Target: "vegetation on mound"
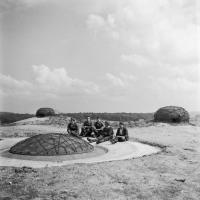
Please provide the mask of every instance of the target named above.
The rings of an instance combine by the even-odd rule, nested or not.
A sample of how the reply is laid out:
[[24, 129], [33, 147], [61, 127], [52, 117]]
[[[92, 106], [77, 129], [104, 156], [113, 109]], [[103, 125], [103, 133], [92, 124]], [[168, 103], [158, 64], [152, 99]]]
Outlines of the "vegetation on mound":
[[[76, 119], [79, 123], [82, 123], [88, 117], [86, 116], [90, 116], [92, 120], [96, 120], [97, 117], [99, 117], [103, 120], [120, 122], [119, 121], [127, 122], [143, 120], [143, 121], [148, 122], [152, 120], [153, 120], [153, 113], [95, 113], [89, 112], [91, 113], [64, 113], [58, 114], [55, 116], [50, 117], [51, 121], [50, 119], [51, 122], [53, 118], [53, 123], [57, 117], [58, 116], [64, 120], [65, 122], [68, 117], [72, 117]], [[0, 124], [4, 125], [12, 123], [17, 121], [22, 120], [33, 117], [35, 116], [32, 114], [23, 114], [7, 112], [0, 112]], [[64, 123], [63, 121], [63, 125], [65, 124], [66, 126], [66, 122]], [[68, 124], [68, 120], [69, 120], [68, 118], [67, 122]]]
[[12, 123], [17, 121], [26, 119], [30, 118], [34, 116], [33, 114], [21, 114], [17, 113], [5, 112], [0, 112], [0, 124], [4, 125], [7, 124]]
[[113, 121], [121, 121], [125, 122], [130, 121], [136, 121], [140, 119], [142, 119], [146, 121], [150, 121], [153, 120], [153, 113], [123, 113], [125, 112], [119, 113], [92, 113], [94, 112], [83, 113], [79, 112], [81, 113], [64, 113], [61, 115], [66, 115], [70, 117], [76, 118], [78, 121], [83, 122], [89, 115], [91, 118], [92, 119], [97, 119], [95, 118], [99, 117], [104, 120]]

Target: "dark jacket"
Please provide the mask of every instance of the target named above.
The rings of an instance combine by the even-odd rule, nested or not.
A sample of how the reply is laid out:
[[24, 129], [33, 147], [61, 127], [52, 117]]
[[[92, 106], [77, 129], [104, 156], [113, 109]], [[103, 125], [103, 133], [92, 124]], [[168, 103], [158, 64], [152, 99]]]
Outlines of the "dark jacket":
[[129, 137], [127, 128], [123, 127], [122, 130], [119, 128], [117, 129], [116, 136], [124, 136], [126, 140], [129, 140]]
[[104, 127], [102, 132], [104, 133], [102, 133], [104, 137], [110, 136], [111, 138], [113, 136], [114, 132], [113, 133], [113, 129], [110, 125], [109, 127]]
[[105, 126], [104, 125], [100, 120], [100, 122], [96, 121], [94, 124], [94, 126], [96, 129], [100, 129]]
[[92, 126], [92, 122], [85, 121], [83, 124], [83, 126]]
[[75, 122], [74, 124], [70, 123], [69, 122], [67, 129], [67, 130], [74, 131], [78, 131], [79, 129], [78, 130], [78, 126]]

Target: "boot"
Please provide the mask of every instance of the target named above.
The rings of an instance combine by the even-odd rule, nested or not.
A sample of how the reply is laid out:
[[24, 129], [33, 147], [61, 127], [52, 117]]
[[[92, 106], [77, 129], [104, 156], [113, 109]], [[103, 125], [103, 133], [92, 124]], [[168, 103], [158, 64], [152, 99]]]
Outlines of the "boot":
[[113, 144], [117, 143], [117, 140], [116, 139], [112, 139], [110, 140], [111, 144]]

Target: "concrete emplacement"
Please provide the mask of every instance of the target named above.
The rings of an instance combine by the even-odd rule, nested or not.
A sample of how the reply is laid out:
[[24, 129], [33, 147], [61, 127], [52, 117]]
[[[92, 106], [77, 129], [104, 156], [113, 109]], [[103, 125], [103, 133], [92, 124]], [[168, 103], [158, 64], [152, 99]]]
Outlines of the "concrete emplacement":
[[97, 163], [109, 161], [113, 161], [129, 159], [140, 157], [157, 153], [162, 150], [160, 148], [137, 142], [128, 141], [128, 142], [112, 144], [109, 142], [105, 142], [97, 145], [94, 143], [92, 143], [94, 150], [92, 151], [75, 154], [63, 155], [46, 156], [24, 155], [14, 154], [9, 152], [10, 148], [17, 143], [28, 138], [3, 138], [0, 142], [0, 166], [7, 166], [22, 167], [24, 166], [36, 168], [48, 167], [68, 165], [79, 163]]

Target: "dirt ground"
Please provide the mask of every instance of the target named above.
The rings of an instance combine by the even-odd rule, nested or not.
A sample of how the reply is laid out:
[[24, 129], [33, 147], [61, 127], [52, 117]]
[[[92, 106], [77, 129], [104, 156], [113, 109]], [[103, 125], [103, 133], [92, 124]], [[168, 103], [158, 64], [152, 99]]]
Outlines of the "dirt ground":
[[[0, 167], [0, 200], [5, 200], [14, 199], [18, 200], [27, 199], [41, 200], [82, 199], [102, 199], [121, 199], [119, 200], [127, 199], [170, 200], [168, 199], [179, 200], [189, 200], [193, 199], [200, 200], [200, 126], [185, 125], [175, 126], [163, 124], [159, 124], [154, 126], [129, 129], [131, 140], [141, 141], [145, 143], [158, 144], [162, 146], [166, 146], [165, 150], [158, 154], [129, 160], [107, 162], [96, 164], [76, 164], [67, 166], [46, 168], [37, 169], [27, 168]], [[6, 129], [4, 128], [0, 135], [5, 134]], [[19, 132], [20, 127], [13, 132]]]

